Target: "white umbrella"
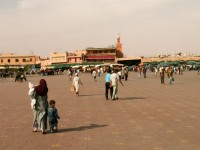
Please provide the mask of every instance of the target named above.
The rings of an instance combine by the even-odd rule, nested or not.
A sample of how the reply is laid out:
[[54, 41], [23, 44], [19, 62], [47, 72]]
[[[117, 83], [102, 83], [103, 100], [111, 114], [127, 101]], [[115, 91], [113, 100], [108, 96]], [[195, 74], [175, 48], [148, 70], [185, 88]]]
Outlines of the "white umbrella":
[[0, 66], [0, 69], [6, 69], [6, 67], [2, 66]]
[[89, 67], [89, 65], [84, 65], [83, 68]]
[[77, 66], [72, 66], [72, 68], [78, 68], [83, 66], [81, 65], [75, 65]]
[[10, 69], [19, 69], [19, 66], [9, 66]]
[[100, 65], [95, 65], [95, 67], [98, 67], [102, 65]]

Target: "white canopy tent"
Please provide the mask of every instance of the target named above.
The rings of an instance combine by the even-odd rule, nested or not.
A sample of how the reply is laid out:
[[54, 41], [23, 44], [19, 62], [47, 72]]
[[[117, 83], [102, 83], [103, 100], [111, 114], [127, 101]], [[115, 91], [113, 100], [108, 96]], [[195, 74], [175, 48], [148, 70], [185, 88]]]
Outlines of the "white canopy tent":
[[3, 66], [0, 66], [0, 70], [1, 68], [2, 70], [7, 68]]

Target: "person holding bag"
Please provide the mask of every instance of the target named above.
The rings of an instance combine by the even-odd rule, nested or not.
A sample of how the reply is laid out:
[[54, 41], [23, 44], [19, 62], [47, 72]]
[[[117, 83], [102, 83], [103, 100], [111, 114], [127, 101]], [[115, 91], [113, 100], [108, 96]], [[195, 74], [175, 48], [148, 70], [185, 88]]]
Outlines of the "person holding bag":
[[34, 96], [36, 100], [36, 102], [33, 109], [33, 114], [34, 118], [33, 123], [33, 128], [34, 126], [33, 132], [37, 132], [39, 128], [42, 132], [42, 134], [46, 134], [47, 126], [47, 116], [48, 100], [47, 92], [48, 94], [48, 89], [46, 81], [43, 79], [41, 79], [38, 86], [35, 86], [33, 91], [31, 92], [29, 92], [29, 96], [32, 97]]

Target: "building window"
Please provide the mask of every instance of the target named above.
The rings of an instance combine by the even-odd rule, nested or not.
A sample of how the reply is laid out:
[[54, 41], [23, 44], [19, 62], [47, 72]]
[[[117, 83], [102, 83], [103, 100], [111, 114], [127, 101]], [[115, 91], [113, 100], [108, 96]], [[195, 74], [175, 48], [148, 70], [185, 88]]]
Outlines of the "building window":
[[32, 58], [30, 58], [30, 62], [32, 62]]
[[8, 63], [10, 63], [10, 59], [8, 59]]
[[15, 59], [15, 62], [19, 62], [19, 59]]
[[111, 50], [111, 53], [115, 53], [115, 50]]
[[3, 59], [1, 59], [1, 63], [3, 63]]
[[26, 59], [21, 60], [24, 62], [26, 62]]

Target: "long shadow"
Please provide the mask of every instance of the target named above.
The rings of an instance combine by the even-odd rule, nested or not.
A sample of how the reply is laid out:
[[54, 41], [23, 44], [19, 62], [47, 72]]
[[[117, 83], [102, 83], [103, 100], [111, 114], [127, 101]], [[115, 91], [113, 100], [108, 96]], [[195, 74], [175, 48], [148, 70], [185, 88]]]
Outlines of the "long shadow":
[[125, 98], [120, 98], [117, 100], [132, 100], [143, 99], [147, 99], [144, 97], [123, 97]]
[[81, 96], [94, 96], [101, 95], [105, 95], [103, 94], [94, 94], [88, 95], [90, 94], [86, 95], [78, 95]]
[[58, 132], [68, 132], [77, 131], [81, 131], [91, 129], [102, 127], [105, 127], [109, 125], [103, 125], [91, 124], [88, 126], [83, 126], [75, 128], [69, 128], [63, 129], [59, 129]]

